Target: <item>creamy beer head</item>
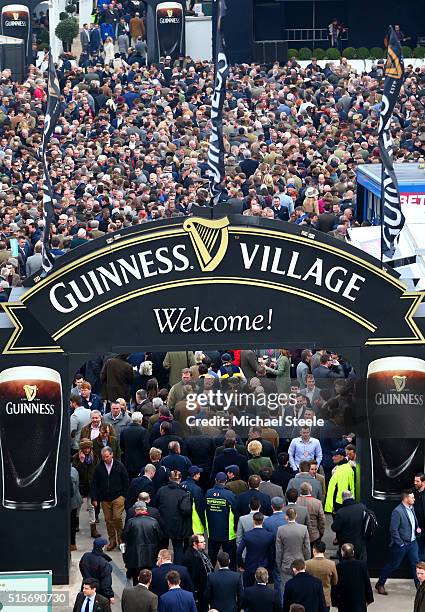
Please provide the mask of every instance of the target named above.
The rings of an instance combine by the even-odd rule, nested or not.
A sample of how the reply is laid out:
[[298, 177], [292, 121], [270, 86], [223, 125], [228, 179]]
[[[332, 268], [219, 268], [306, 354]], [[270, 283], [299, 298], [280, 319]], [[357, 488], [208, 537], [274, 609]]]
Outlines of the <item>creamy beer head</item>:
[[425, 422], [425, 361], [417, 358], [407, 357], [387, 357], [370, 362], [368, 369], [367, 394], [369, 427], [371, 437], [417, 438], [423, 429]]
[[2, 464], [3, 504], [6, 508], [27, 509], [42, 509], [55, 506], [57, 498], [56, 485], [58, 456], [62, 422], [62, 394], [60, 373], [52, 369], [39, 366], [19, 366], [5, 370], [0, 373], [0, 444]]
[[182, 4], [177, 2], [160, 2], [156, 8], [156, 23], [158, 50], [160, 56], [170, 56], [174, 59], [178, 57], [183, 51], [183, 35], [184, 17]]

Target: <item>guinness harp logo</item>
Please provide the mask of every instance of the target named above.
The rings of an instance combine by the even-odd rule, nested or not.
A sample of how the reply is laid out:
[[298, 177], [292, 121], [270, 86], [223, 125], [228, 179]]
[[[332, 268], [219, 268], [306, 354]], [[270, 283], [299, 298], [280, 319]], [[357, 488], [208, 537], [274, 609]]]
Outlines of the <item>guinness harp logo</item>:
[[387, 52], [388, 52], [387, 57], [385, 69], [385, 75], [397, 79], [401, 79], [403, 72], [399, 57], [397, 55], [391, 47], [388, 47]]
[[185, 221], [182, 228], [189, 233], [195, 253], [197, 257], [200, 267], [203, 272], [210, 272], [216, 269], [221, 262], [227, 250], [228, 244], [228, 229], [229, 221], [227, 217], [216, 220], [209, 220], [193, 217]]
[[30, 401], [34, 400], [38, 389], [36, 385], [24, 385], [23, 387], [27, 400]]
[[407, 378], [406, 376], [399, 376], [395, 375], [397, 376], [393, 376], [394, 385], [397, 392], [401, 392], [405, 387]]
[[14, 20], [17, 21], [19, 18], [19, 13], [17, 12], [13, 12], [12, 15]]
[[173, 10], [171, 9], [167, 9], [167, 14], [170, 19], [173, 15]]

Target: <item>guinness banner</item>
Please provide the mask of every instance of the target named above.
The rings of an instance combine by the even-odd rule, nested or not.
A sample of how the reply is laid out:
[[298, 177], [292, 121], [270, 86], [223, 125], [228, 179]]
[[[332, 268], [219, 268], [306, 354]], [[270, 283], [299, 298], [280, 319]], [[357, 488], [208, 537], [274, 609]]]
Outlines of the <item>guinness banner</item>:
[[25, 42], [25, 54], [28, 55], [31, 49], [30, 30], [30, 15], [28, 6], [21, 4], [9, 4], [2, 7], [2, 17], [1, 19], [2, 35], [23, 39]]
[[184, 38], [184, 13], [182, 4], [175, 2], [161, 2], [156, 7], [156, 29], [159, 52], [160, 57], [171, 56], [172, 59], [177, 59], [179, 55], [184, 54], [183, 42]]
[[[168, 347], [208, 346], [226, 343], [241, 347], [304, 345], [307, 339], [304, 322], [315, 323], [310, 340], [326, 346], [336, 330], [343, 346], [360, 346], [367, 342], [387, 341], [394, 329], [394, 320], [398, 320], [397, 337], [417, 339], [419, 334], [411, 319], [417, 299], [404, 292], [404, 288], [392, 271], [381, 270], [374, 259], [345, 244], [336, 243], [322, 233], [287, 224], [236, 216], [212, 220], [193, 217], [183, 221], [172, 220], [131, 228], [120, 234], [102, 238], [60, 258], [48, 277], [39, 281], [23, 295], [22, 304], [5, 306], [20, 327], [26, 328], [22, 320], [31, 315], [48, 334], [57, 350], [76, 352], [105, 350], [105, 329], [108, 347], [120, 346], [131, 341], [131, 346]], [[19, 350], [22, 334], [17, 332], [7, 350]]]

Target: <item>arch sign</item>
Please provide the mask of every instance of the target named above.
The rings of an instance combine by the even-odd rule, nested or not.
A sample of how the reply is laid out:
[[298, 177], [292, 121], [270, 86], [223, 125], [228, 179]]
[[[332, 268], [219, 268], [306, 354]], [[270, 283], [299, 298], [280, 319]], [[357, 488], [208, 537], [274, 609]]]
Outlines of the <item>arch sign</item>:
[[[394, 355], [404, 363], [423, 363], [424, 330], [414, 313], [425, 295], [407, 292], [392, 269], [381, 270], [375, 259], [353, 247], [314, 230], [277, 221], [224, 214], [215, 209], [216, 219], [205, 218], [211, 209], [198, 209], [194, 217], [149, 223], [104, 236], [60, 257], [47, 278], [31, 277], [19, 302], [2, 304], [12, 325], [0, 329], [2, 365], [0, 372], [0, 452], [3, 469], [0, 473], [0, 540], [8, 554], [0, 557], [0, 571], [52, 569], [54, 583], [67, 583], [69, 575], [68, 535], [69, 531], [69, 391], [74, 371], [92, 355], [120, 352], [222, 348], [343, 347], [356, 358], [358, 375], [366, 378], [370, 362], [381, 369], [372, 376], [381, 377], [382, 358]], [[392, 456], [394, 445], [384, 441], [379, 445], [359, 444], [363, 501], [375, 510], [383, 527], [390, 514], [393, 493], [400, 486], [400, 469], [387, 470], [388, 466], [423, 465], [424, 441], [397, 440], [400, 458], [377, 468], [381, 456]], [[388, 373], [391, 399], [395, 393], [397, 401], [414, 393], [419, 372], [392, 371]], [[370, 563], [383, 564], [370, 551]], [[373, 547], [375, 551], [386, 550], [383, 541]], [[397, 478], [388, 482], [393, 471]]]
[[33, 351], [95, 352], [104, 352], [114, 346], [180, 348], [229, 344], [242, 347], [278, 346], [305, 343], [306, 334], [324, 346], [334, 344], [336, 332], [343, 346], [362, 346], [367, 343], [422, 342], [423, 336], [412, 317], [423, 295], [407, 292], [393, 271], [380, 269], [375, 259], [347, 244], [310, 229], [268, 220], [234, 216], [212, 220], [196, 217], [169, 220], [136, 227], [103, 237], [60, 258], [46, 279], [35, 278], [18, 305], [6, 304], [5, 308], [16, 324], [15, 332], [3, 351], [8, 353], [31, 349], [25, 328], [29, 319], [37, 322], [44, 341], [39, 344], [32, 324]]

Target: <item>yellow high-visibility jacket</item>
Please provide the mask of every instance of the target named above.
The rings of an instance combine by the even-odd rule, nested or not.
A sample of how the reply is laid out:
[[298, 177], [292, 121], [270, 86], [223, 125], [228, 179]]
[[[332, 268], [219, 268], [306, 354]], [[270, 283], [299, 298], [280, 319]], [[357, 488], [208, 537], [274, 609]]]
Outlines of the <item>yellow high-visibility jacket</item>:
[[325, 506], [324, 511], [330, 513], [334, 511], [334, 502], [342, 505], [342, 492], [347, 490], [351, 491], [354, 497], [355, 492], [354, 471], [351, 465], [345, 460], [337, 465], [329, 482]]

